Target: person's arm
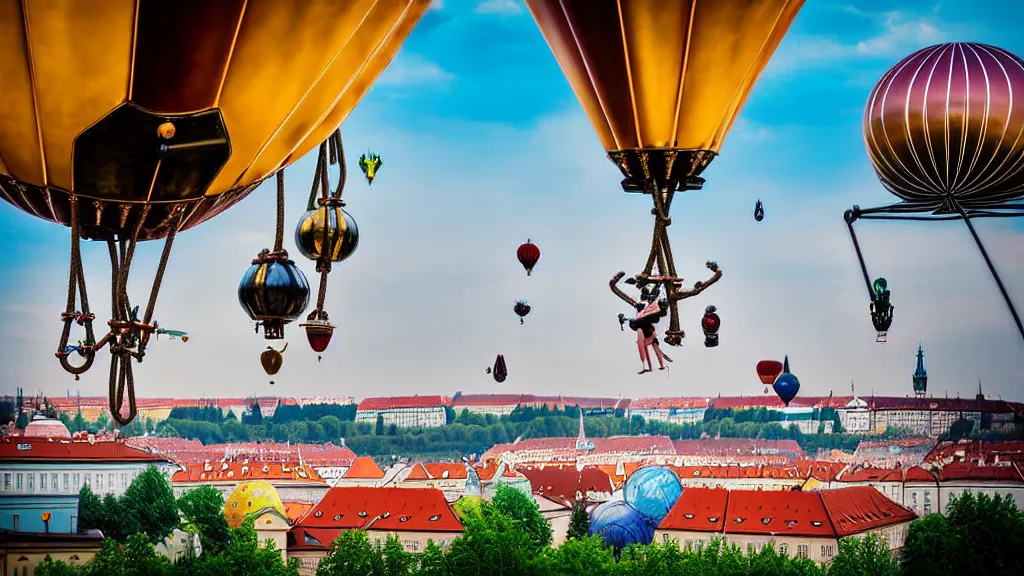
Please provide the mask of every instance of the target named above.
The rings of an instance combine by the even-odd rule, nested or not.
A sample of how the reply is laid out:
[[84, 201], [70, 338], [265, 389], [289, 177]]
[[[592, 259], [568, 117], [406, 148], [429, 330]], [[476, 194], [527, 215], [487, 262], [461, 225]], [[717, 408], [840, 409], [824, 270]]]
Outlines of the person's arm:
[[695, 282], [692, 289], [680, 291], [670, 295], [671, 300], [674, 302], [697, 295], [718, 281], [722, 277], [722, 273], [716, 262], [710, 261], [706, 263], [706, 267], [714, 273], [709, 280], [703, 282], [699, 281]]
[[609, 287], [614, 294], [633, 308], [637, 308], [640, 304], [629, 296], [618, 287], [618, 284], [625, 275], [626, 274], [620, 270], [609, 282]]

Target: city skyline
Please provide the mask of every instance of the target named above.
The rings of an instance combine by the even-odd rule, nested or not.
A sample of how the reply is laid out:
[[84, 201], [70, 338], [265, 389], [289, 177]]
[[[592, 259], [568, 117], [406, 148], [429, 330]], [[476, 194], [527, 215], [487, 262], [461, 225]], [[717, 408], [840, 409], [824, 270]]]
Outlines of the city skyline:
[[[888, 344], [875, 344], [861, 273], [841, 215], [853, 204], [868, 206], [895, 201], [878, 183], [864, 150], [860, 126], [868, 91], [889, 67], [918, 48], [946, 41], [981, 41], [1024, 55], [1024, 40], [1015, 29], [1024, 7], [1007, 1], [958, 10], [948, 1], [859, 1], [857, 10], [836, 2], [808, 2], [755, 88], [707, 176], [705, 190], [679, 195], [669, 231], [685, 284], [709, 277], [703, 262], [715, 259], [725, 273], [720, 283], [680, 306], [686, 345], [665, 350], [675, 360], [669, 371], [639, 376], [634, 335], [618, 330], [617, 313], [631, 314], [606, 288], [614, 272], [637, 273], [649, 249], [650, 213], [644, 199], [621, 193], [618, 170], [610, 163], [531, 16], [520, 1], [435, 2], [390, 67], [341, 128], [350, 172], [345, 197], [362, 235], [358, 251], [331, 274], [326, 308], [338, 330], [320, 365], [295, 324], [285, 330], [290, 344], [281, 373], [269, 379], [257, 360], [266, 345], [236, 303], [236, 286], [253, 255], [273, 242], [273, 182], [264, 184], [238, 207], [177, 238], [155, 316], [166, 327], [190, 333], [189, 343], [160, 338], [135, 372], [138, 397], [401, 396], [435, 391], [625, 397], [762, 395], [754, 367], [758, 360], [788, 357], [805, 396], [846, 395], [852, 378], [860, 395], [910, 396], [918, 342], [923, 342], [931, 395], [973, 398], [980, 378], [986, 397], [1023, 401], [1024, 353], [1005, 306], [963, 224], [860, 224], [857, 231], [872, 274], [889, 280], [895, 312]], [[109, 353], [77, 383], [53, 358], [67, 284], [68, 231], [0, 203], [0, 249], [10, 256], [0, 263], [2, 393], [77, 390], [88, 396], [106, 395]], [[1016, 304], [1024, 306], [1024, 226], [983, 221], [977, 225]], [[314, 284], [313, 264], [299, 257], [291, 232], [303, 209], [316, 158], [308, 155], [287, 170], [286, 247]], [[86, 243], [82, 249], [97, 319], [107, 320], [109, 271], [104, 246]], [[142, 244], [128, 289], [136, 301], [148, 292], [161, 245]], [[723, 321], [719, 348], [703, 348], [699, 320], [707, 304], [716, 304]], [[541, 247], [543, 258], [529, 279], [515, 260], [515, 248], [529, 237]], [[369, 188], [354, 166], [368, 147], [385, 158], [379, 177]], [[484, 371], [500, 353], [508, 360], [509, 379], [498, 385]], [[521, 326], [511, 307], [520, 298], [530, 299], [534, 309]], [[756, 199], [764, 201], [766, 219], [756, 224], [751, 213]]]

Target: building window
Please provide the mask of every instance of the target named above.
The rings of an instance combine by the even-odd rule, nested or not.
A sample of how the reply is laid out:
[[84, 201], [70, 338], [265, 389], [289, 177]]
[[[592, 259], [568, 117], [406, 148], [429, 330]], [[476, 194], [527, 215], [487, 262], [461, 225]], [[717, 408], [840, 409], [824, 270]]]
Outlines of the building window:
[[756, 546], [752, 543], [748, 543], [747, 546], [747, 555], [750, 556], [755, 554], [756, 550]]
[[692, 539], [689, 539], [685, 540], [685, 548], [688, 550], [692, 550], [694, 545], [694, 541]]
[[930, 491], [926, 490], [924, 492], [924, 514], [931, 514], [931, 498]]
[[29, 473], [27, 477], [27, 490], [30, 494], [35, 492], [35, 473]]
[[104, 479], [102, 474], [97, 474], [96, 477], [96, 487], [98, 492], [102, 492], [104, 489], [104, 483], [103, 481]]
[[13, 514], [12, 517], [12, 524], [13, 528], [11, 529], [14, 531], [19, 531], [20, 515], [18, 514]]
[[798, 545], [797, 550], [797, 556], [803, 558], [807, 558], [809, 554], [809, 549], [808, 545]]
[[786, 543], [780, 543], [778, 546], [779, 553], [784, 556], [788, 556], [788, 544]]
[[12, 473], [4, 473], [3, 480], [3, 491], [10, 491], [11, 489], [12, 477]]
[[85, 474], [84, 475], [84, 483], [85, 485], [90, 487], [91, 489], [92, 483], [92, 479], [91, 474], [87, 473]]
[[15, 490], [21, 492], [24, 488], [24, 473], [17, 473], [15, 479], [16, 477], [15, 486]]
[[108, 489], [113, 492], [115, 489], [115, 474], [109, 472], [108, 477]]
[[918, 495], [916, 491], [912, 493], [912, 507], [915, 511], [918, 510]]
[[80, 483], [81, 475], [78, 473], [74, 473], [72, 477], [73, 485], [73, 489], [77, 492], [79, 491], [81, 486]]
[[54, 493], [59, 491], [58, 475], [57, 473], [53, 473], [50, 475], [51, 489]]
[[669, 535], [667, 533], [663, 533], [663, 544], [667, 544], [669, 539]]
[[68, 473], [64, 473], [63, 476], [63, 488], [64, 492], [70, 492], [71, 488], [70, 487], [70, 474]]
[[821, 558], [831, 558], [833, 554], [833, 545], [821, 545]]
[[703, 550], [703, 549], [705, 545], [705, 541], [702, 539], [700, 539], [696, 541], [697, 549], [699, 551]]
[[47, 475], [46, 473], [42, 473], [41, 475], [40, 473], [40, 491], [45, 493], [48, 489], [47, 482]]
[[128, 475], [125, 471], [121, 476], [122, 488], [127, 488], [129, 484], [128, 483]]

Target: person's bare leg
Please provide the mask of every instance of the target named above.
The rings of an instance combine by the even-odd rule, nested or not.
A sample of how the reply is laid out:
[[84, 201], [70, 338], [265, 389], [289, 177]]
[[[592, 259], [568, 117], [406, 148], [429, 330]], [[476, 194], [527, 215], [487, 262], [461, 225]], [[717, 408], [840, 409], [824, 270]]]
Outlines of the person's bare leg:
[[650, 342], [652, 345], [657, 359], [659, 363], [659, 370], [665, 370], [664, 357], [657, 342], [656, 336], [651, 336]]
[[653, 345], [660, 362], [663, 358], [663, 360], [671, 363], [673, 360], [661, 351], [658, 340], [654, 340]]
[[643, 374], [652, 371], [651, 362], [649, 356], [646, 339], [644, 337], [642, 330], [637, 330], [638, 339], [637, 342], [642, 365], [642, 369], [638, 374]]

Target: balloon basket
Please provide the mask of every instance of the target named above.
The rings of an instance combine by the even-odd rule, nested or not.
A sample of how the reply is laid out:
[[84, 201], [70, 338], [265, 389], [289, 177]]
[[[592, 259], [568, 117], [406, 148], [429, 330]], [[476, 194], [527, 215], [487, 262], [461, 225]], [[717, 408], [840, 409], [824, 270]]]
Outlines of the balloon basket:
[[329, 345], [332, 338], [335, 327], [331, 324], [326, 322], [312, 322], [299, 325], [305, 330], [308, 342], [312, 350], [317, 353], [323, 353]]
[[882, 331], [877, 333], [876, 340], [877, 343], [886, 343], [887, 341], [887, 331]]

